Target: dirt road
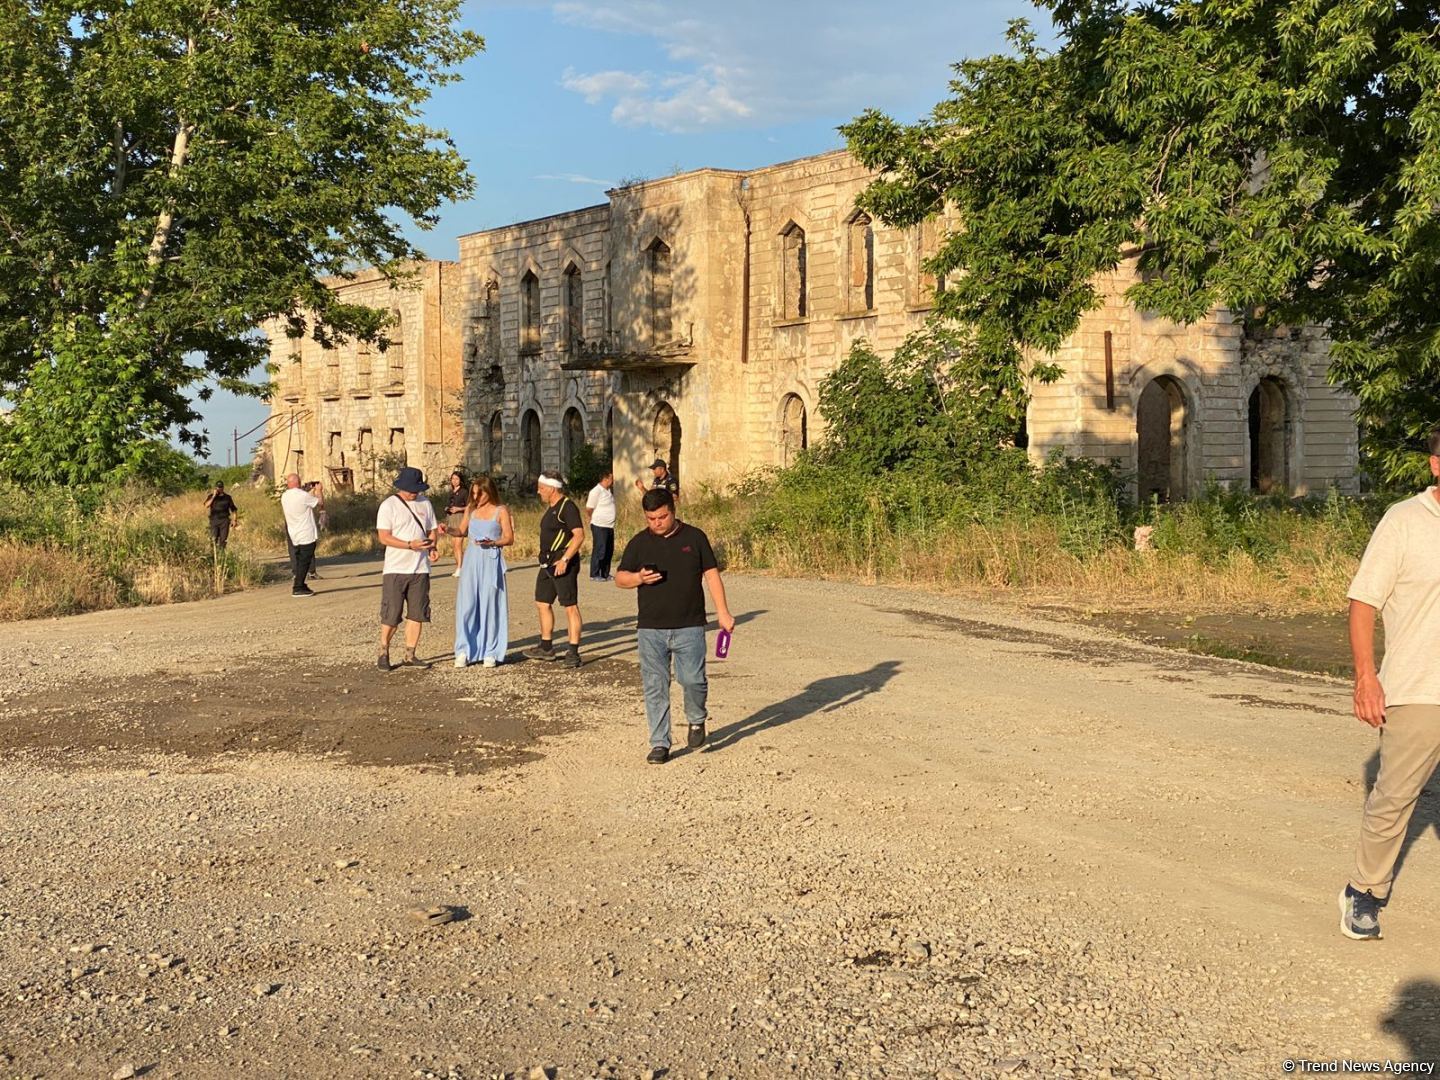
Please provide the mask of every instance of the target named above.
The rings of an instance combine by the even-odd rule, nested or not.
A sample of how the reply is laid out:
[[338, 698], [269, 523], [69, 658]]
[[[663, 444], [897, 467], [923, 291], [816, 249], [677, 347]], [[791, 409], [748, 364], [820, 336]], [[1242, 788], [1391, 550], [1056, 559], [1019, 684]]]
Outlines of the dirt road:
[[[1342, 940], [1335, 897], [1348, 868], [1375, 740], [1351, 718], [1344, 684], [1159, 650], [974, 602], [890, 590], [731, 577], [732, 606], [744, 614], [729, 661], [712, 665], [710, 746], [648, 767], [633, 648], [633, 596], [602, 585], [582, 588], [591, 662], [579, 672], [534, 662], [462, 671], [448, 667], [451, 578], [436, 578], [435, 670], [381, 675], [371, 668], [378, 563], [329, 567], [316, 600], [292, 600], [281, 587], [204, 603], [9, 626], [0, 661], [9, 678], [0, 709], [0, 1076], [308, 1077], [657, 1076], [1280, 1076], [1283, 1062], [1440, 1058], [1440, 799], [1426, 795], [1380, 944]], [[512, 648], [532, 642], [531, 570], [512, 572]], [[456, 921], [422, 926], [408, 911], [452, 906]]]

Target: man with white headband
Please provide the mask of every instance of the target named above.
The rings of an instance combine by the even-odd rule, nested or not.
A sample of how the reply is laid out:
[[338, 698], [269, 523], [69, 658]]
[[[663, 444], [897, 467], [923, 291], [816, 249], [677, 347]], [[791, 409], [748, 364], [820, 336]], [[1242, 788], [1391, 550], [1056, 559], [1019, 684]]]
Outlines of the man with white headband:
[[[582, 627], [581, 613], [578, 605], [579, 553], [584, 539], [584, 525], [578, 506], [563, 493], [564, 480], [557, 475], [542, 473], [537, 480], [537, 494], [545, 509], [540, 521], [539, 568], [535, 592], [540, 628], [540, 642], [523, 654], [538, 660], [563, 660], [574, 668], [582, 665], [579, 650]], [[558, 600], [564, 609], [567, 623], [569, 649], [564, 658], [553, 646], [554, 621], [553, 604]]]

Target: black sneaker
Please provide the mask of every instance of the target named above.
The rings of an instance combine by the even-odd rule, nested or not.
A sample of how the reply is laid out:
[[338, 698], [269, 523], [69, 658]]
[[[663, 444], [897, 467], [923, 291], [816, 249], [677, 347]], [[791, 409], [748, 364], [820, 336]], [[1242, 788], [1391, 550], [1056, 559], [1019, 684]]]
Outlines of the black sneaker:
[[317, 594], [307, 586], [303, 586], [299, 588], [293, 588], [291, 593], [292, 597], [312, 597]]
[[424, 660], [413, 654], [407, 654], [402, 662], [400, 666], [424, 670], [431, 669], [431, 664]]
[[547, 649], [537, 645], [524, 650], [523, 655], [528, 658], [547, 661], [555, 661], [561, 659], [561, 655], [552, 647]]
[[1339, 896], [1341, 915], [1340, 928], [1344, 935], [1355, 940], [1379, 940], [1382, 936], [1378, 919], [1382, 903], [1370, 891], [1360, 892], [1348, 884]]
[[706, 738], [706, 728], [704, 723], [689, 726], [687, 736], [687, 747], [693, 749], [700, 748], [705, 744]]
[[383, 672], [391, 672], [392, 666], [388, 654], [382, 654], [378, 657], [376, 667]]
[[663, 746], [654, 746], [650, 751], [646, 759], [647, 763], [652, 764], [666, 764], [669, 758], [669, 749]]
[[572, 648], [567, 653], [564, 659], [565, 665], [574, 668], [578, 668], [582, 666], [582, 660], [578, 648]]

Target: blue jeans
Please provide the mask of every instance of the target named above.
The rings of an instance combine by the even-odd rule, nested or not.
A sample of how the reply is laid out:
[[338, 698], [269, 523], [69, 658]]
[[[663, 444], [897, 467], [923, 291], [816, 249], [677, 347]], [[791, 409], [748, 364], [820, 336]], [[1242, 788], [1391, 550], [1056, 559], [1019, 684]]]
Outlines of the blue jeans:
[[614, 546], [614, 528], [591, 525], [591, 530], [593, 539], [589, 573], [592, 578], [610, 577]]
[[638, 629], [637, 642], [651, 746], [669, 748], [671, 719], [670, 692], [672, 659], [675, 679], [682, 686], [686, 719], [690, 725], [704, 724], [707, 718], [706, 632], [704, 627], [687, 627], [676, 629]]

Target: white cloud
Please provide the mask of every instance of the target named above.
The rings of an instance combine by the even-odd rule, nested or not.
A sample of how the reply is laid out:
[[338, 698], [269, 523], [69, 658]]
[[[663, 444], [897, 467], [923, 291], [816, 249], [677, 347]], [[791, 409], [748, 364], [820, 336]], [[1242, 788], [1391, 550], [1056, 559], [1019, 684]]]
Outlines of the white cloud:
[[615, 181], [599, 179], [575, 173], [562, 173], [558, 174], [543, 174], [532, 177], [533, 180], [539, 181], [562, 182], [574, 184], [599, 186], [603, 188], [609, 188], [615, 186]]
[[[667, 70], [603, 70], [586, 75], [567, 68], [561, 83], [593, 105], [609, 103], [613, 122], [674, 132], [788, 122], [819, 116], [850, 117], [867, 106], [890, 107], [935, 101], [943, 94], [953, 61], [999, 49], [1008, 20], [1035, 14], [1028, 0], [911, 0], [879, 20], [872, 2], [857, 0], [729, 0], [724, 6], [709, 0], [562, 0], [551, 7], [556, 20], [604, 35], [617, 34], [650, 39], [664, 57], [653, 66]], [[605, 41], [597, 38], [595, 53], [604, 55]]]

